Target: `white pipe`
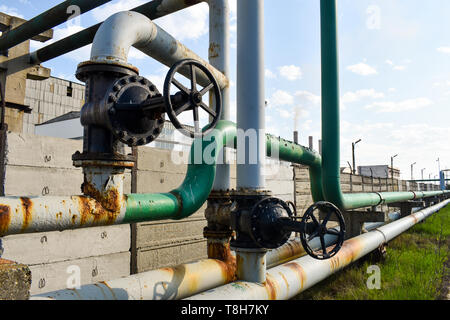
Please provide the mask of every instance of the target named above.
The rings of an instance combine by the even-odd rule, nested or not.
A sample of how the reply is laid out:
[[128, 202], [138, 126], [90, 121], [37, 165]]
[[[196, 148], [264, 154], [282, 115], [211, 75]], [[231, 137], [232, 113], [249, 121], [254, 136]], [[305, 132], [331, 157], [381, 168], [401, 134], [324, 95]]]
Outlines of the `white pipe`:
[[[229, 59], [229, 42], [229, 19], [230, 9], [228, 0], [208, 0], [210, 10], [209, 17], [209, 56], [209, 63], [220, 71], [228, 78], [230, 74]], [[230, 166], [227, 162], [227, 149], [225, 148], [220, 151], [222, 154], [218, 157], [223, 160], [223, 164], [217, 164], [216, 175], [214, 183], [213, 190], [223, 191], [230, 189]], [[221, 92], [222, 100], [222, 109], [221, 120], [231, 120], [230, 115], [230, 87], [224, 87]], [[210, 105], [214, 105], [215, 102], [214, 95], [210, 93]]]
[[[264, 164], [266, 152], [265, 123], [265, 95], [264, 72], [264, 0], [247, 0], [237, 2], [237, 120], [238, 133], [237, 150], [237, 189], [245, 189], [260, 190], [265, 188], [264, 169]], [[249, 139], [244, 136], [243, 131], [248, 135]]]
[[[96, 34], [92, 45], [90, 62], [95, 62], [115, 64], [130, 66], [127, 61], [130, 48], [133, 46], [148, 55], [160, 62], [170, 67], [177, 62], [184, 59], [195, 59], [201, 63], [211, 71], [221, 88], [228, 87], [228, 78], [222, 73], [208, 63], [142, 14], [131, 11], [117, 13], [108, 18], [100, 27]], [[199, 84], [205, 86], [211, 83], [203, 72], [197, 71], [197, 76]], [[189, 69], [179, 71], [189, 77]]]
[[261, 285], [249, 282], [240, 281], [217, 288], [188, 298], [188, 300], [283, 300], [290, 299], [352, 263], [376, 249], [381, 245], [393, 239], [411, 227], [449, 204], [450, 200], [445, 200], [437, 205], [427, 208], [401, 219], [379, 228], [375, 230], [345, 241], [343, 246], [336, 256], [328, 260], [316, 260], [309, 256], [302, 257], [293, 261], [271, 269], [267, 273], [267, 280], [265, 285]]

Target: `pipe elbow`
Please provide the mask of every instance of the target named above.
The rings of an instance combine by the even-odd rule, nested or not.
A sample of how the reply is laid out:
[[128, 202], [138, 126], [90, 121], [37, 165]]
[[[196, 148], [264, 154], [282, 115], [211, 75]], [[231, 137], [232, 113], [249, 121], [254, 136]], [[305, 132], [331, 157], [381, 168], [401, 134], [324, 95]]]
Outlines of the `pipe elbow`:
[[96, 34], [92, 45], [90, 61], [95, 62], [118, 64], [127, 64], [129, 51], [132, 46], [143, 46], [156, 38], [157, 33], [157, 29], [154, 23], [144, 15], [137, 12], [129, 11], [123, 11], [113, 15], [103, 22]]

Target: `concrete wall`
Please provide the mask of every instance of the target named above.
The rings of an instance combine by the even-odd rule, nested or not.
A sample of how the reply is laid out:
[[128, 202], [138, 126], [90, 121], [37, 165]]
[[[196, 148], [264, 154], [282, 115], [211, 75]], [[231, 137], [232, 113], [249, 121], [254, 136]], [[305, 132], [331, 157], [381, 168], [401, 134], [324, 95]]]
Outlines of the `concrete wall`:
[[[65, 288], [68, 280], [73, 274], [73, 266], [79, 267], [82, 284], [118, 278], [129, 274], [201, 259], [206, 257], [206, 243], [203, 237], [203, 229], [206, 225], [203, 206], [197, 213], [182, 221], [164, 221], [115, 226], [9, 236], [1, 238], [2, 258], [29, 265], [32, 275], [31, 293], [35, 294]], [[5, 192], [6, 196], [43, 196], [80, 194], [80, 186], [82, 182], [82, 171], [72, 166], [71, 155], [76, 151], [82, 149], [82, 141], [13, 133], [9, 132], [7, 138], [6, 176]], [[184, 178], [187, 166], [173, 161], [180, 158], [174, 151], [142, 147], [137, 149], [138, 160], [134, 188], [139, 193], [166, 192], [180, 185]], [[294, 187], [299, 214], [302, 214], [312, 202], [310, 192], [308, 168], [295, 165], [295, 182], [293, 168], [290, 164], [271, 162], [267, 169], [266, 184], [268, 189], [273, 191], [273, 195], [286, 200], [294, 200]], [[341, 179], [344, 192], [392, 191], [391, 179], [373, 179], [343, 174]], [[418, 187], [403, 181], [394, 180], [394, 190], [405, 190]], [[131, 193], [131, 172], [126, 172], [125, 193]], [[232, 189], [236, 185], [235, 166], [232, 166]], [[186, 152], [182, 157], [187, 158]]]
[[[206, 257], [206, 243], [203, 237], [203, 228], [207, 225], [204, 216], [205, 204], [197, 213], [182, 221], [165, 221], [116, 226], [9, 236], [2, 238], [3, 258], [29, 265], [32, 275], [31, 293], [36, 294], [64, 288], [73, 271], [70, 267], [76, 266], [80, 268], [82, 284], [117, 278], [133, 273], [193, 261]], [[14, 133], [9, 132], [7, 138], [7, 157], [5, 187], [5, 196], [57, 196], [80, 194], [80, 187], [83, 179], [81, 170], [72, 166], [71, 155], [76, 151], [82, 149], [82, 141]], [[138, 151], [138, 162], [136, 174], [136, 189], [138, 193], [166, 192], [179, 186], [184, 178], [187, 166], [183, 164], [176, 164], [172, 159], [172, 151], [142, 147]], [[268, 189], [275, 190], [274, 195], [287, 200], [293, 200], [293, 192], [292, 167], [285, 162], [279, 166], [273, 163], [266, 178]], [[131, 172], [126, 172], [125, 193], [131, 193]], [[235, 187], [235, 175], [233, 174], [232, 187]]]
[[[206, 257], [206, 241], [203, 236], [203, 230], [206, 225], [206, 221], [204, 215], [205, 205], [200, 210], [190, 217], [182, 221], [165, 221], [135, 224], [132, 231], [135, 245], [132, 256], [132, 273], [141, 272], [184, 262], [195, 261]], [[137, 182], [137, 193], [143, 193], [160, 192], [164, 190], [170, 190], [180, 185], [184, 178], [187, 166], [183, 164], [177, 164], [171, 159], [182, 159], [187, 160], [187, 153], [181, 154], [172, 154], [172, 151], [144, 147], [138, 149]], [[273, 195], [293, 202], [294, 186], [292, 178], [293, 170], [289, 164], [285, 163], [278, 165], [274, 164], [270, 168], [266, 180], [267, 189], [273, 190]], [[231, 187], [236, 188], [235, 166], [233, 165], [231, 170], [232, 174]]]
[[[129, 225], [73, 230], [9, 236], [0, 239], [3, 250], [3, 258], [29, 265], [32, 275], [31, 293], [34, 294], [64, 288], [73, 271], [68, 267], [75, 266], [79, 267], [80, 275], [82, 284], [96, 282], [123, 276], [130, 274], [130, 263], [131, 231]], [[83, 179], [81, 170], [72, 166], [71, 155], [78, 150], [82, 150], [82, 141], [71, 140], [12, 133], [8, 133], [7, 141], [8, 145], [5, 186], [5, 196], [58, 196], [81, 194], [80, 187]], [[126, 178], [126, 192], [130, 192], [130, 172]]]
[[[62, 79], [52, 77], [46, 80], [40, 81], [26, 79], [25, 104], [32, 108], [31, 114], [24, 114], [24, 118], [23, 133], [34, 134], [34, 126], [72, 111], [80, 111], [83, 104], [84, 104], [85, 86]], [[67, 94], [70, 86], [72, 87], [72, 95], [70, 98]]]
[[[413, 191], [424, 191], [439, 190], [439, 186], [431, 184], [420, 184], [402, 180], [387, 178], [373, 178], [365, 176], [355, 175], [345, 173], [341, 173], [341, 188], [344, 193], [372, 192]], [[310, 191], [309, 178], [309, 171], [307, 167], [303, 166], [295, 165], [295, 178], [296, 198], [297, 210], [301, 216], [313, 203]], [[386, 212], [391, 211], [395, 211], [395, 209], [388, 209], [386, 205], [382, 205], [380, 209]]]

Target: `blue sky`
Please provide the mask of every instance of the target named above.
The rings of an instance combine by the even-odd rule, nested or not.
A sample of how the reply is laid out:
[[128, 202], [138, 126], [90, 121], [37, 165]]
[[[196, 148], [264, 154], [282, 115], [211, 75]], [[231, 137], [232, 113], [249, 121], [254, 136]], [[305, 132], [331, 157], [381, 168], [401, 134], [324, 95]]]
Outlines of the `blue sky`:
[[[357, 165], [389, 164], [391, 155], [398, 154], [394, 164], [401, 169], [403, 178], [410, 178], [410, 164], [414, 162], [414, 178], [420, 178], [422, 168], [426, 168], [423, 177], [436, 176], [439, 156], [441, 169], [450, 168], [450, 128], [448, 124], [450, 117], [450, 21], [450, 0], [417, 1], [413, 0], [339, 0], [340, 89], [341, 93], [341, 167], [351, 161], [351, 142], [361, 138], [356, 150]], [[307, 146], [308, 136], [313, 135], [316, 149], [320, 133], [320, 73], [319, 0], [265, 0], [265, 42], [266, 96], [269, 103], [266, 113], [267, 132], [291, 139], [293, 130], [299, 130], [301, 143]], [[208, 36], [208, 5], [201, 4], [155, 22], [201, 56], [207, 60]], [[61, 38], [103, 20], [115, 12], [125, 10], [148, 1], [142, 0], [119, 1], [115, 0], [82, 16], [80, 20], [55, 27], [55, 39]], [[0, 10], [28, 19], [61, 2], [61, 0], [1, 0]], [[89, 46], [43, 64], [52, 69], [52, 75], [73, 80], [77, 64], [89, 59]], [[141, 75], [146, 76], [162, 90], [161, 84], [168, 69], [136, 50], [132, 50], [129, 61], [140, 69]], [[236, 63], [236, 0], [231, 0], [231, 67], [233, 117], [235, 117]], [[43, 44], [32, 42], [32, 49], [36, 49]]]

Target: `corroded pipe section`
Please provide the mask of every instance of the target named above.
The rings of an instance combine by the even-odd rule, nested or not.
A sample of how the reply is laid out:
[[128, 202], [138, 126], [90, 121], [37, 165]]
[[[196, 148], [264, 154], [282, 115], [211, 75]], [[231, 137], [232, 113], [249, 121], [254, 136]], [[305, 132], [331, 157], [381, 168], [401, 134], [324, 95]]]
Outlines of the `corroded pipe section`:
[[[182, 299], [219, 286], [232, 282], [236, 280], [236, 259], [229, 247], [229, 240], [223, 241], [228, 235], [223, 235], [216, 238], [208, 237], [208, 255], [209, 259], [185, 265], [151, 271], [116, 280], [89, 285], [82, 286], [80, 290], [66, 289], [38, 295], [31, 298], [35, 299], [78, 300], [123, 300], [132, 299], [161, 300]], [[303, 249], [299, 239], [293, 239], [283, 246], [275, 250], [271, 250], [266, 254], [268, 268], [288, 262], [306, 254]], [[183, 279], [172, 283], [169, 278], [172, 273], [172, 278]], [[201, 274], [197, 273], [199, 268], [203, 268]], [[183, 270], [183, 276], [180, 275], [179, 270]], [[208, 278], [207, 282], [201, 278]], [[332, 245], [328, 241], [326, 245]], [[174, 283], [178, 283], [178, 288]]]
[[195, 263], [185, 264], [174, 267], [155, 270], [138, 274], [123, 278], [90, 285], [85, 285], [78, 289], [72, 289], [62, 290], [34, 296], [30, 299], [81, 300], [169, 300], [182, 299], [192, 295], [230, 282], [233, 278], [229, 273], [229, 269], [226, 263], [222, 261], [209, 259], [200, 261]]
[[[97, 31], [101, 25], [101, 23], [92, 26], [53, 43], [38, 50], [30, 54], [30, 63], [35, 64], [39, 64], [80, 48], [90, 44], [93, 40]], [[203, 0], [155, 0], [131, 9], [131, 10], [145, 15], [150, 19], [156, 19], [203, 2]]]
[[417, 223], [423, 220], [439, 210], [449, 204], [450, 200], [446, 200], [436, 205], [417, 212], [413, 214], [372, 231], [346, 241], [339, 252], [333, 258], [326, 260], [316, 260], [310, 256], [306, 256], [274, 268], [270, 269], [267, 274], [267, 279], [265, 284], [261, 285], [249, 282], [238, 281], [188, 298], [194, 300], [285, 300], [290, 299], [352, 263], [376, 249], [381, 245], [393, 239]]
[[[169, 67], [184, 59], [194, 59], [204, 65], [214, 76], [222, 89], [229, 86], [229, 81], [227, 77], [177, 40], [145, 16], [139, 13], [131, 11], [117, 13], [108, 18], [101, 26], [97, 32], [93, 42], [90, 60], [92, 62], [128, 66], [128, 55], [131, 45], [153, 58]], [[200, 85], [205, 86], [210, 84], [208, 77], [201, 71], [197, 69], [197, 80]], [[188, 68], [179, 70], [184, 75], [190, 78], [190, 70]]]
[[58, 197], [8, 197], [0, 198], [0, 236], [23, 233], [54, 231], [61, 231], [69, 229], [107, 225], [120, 224], [124, 220], [126, 208], [126, 197], [118, 193], [109, 199], [110, 203], [105, 200], [103, 203], [105, 207], [98, 201], [90, 197], [84, 196]]

